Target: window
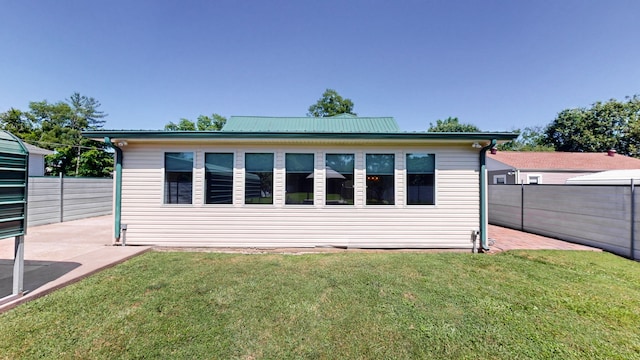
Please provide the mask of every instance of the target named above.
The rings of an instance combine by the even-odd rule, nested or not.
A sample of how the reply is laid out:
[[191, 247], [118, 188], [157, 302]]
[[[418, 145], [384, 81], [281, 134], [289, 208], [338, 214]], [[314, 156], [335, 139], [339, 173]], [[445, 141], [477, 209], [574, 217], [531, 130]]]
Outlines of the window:
[[354, 154], [326, 154], [326, 205], [354, 205], [354, 190], [353, 186], [354, 176]]
[[285, 154], [286, 182], [286, 191], [285, 204], [298, 204], [313, 205], [314, 193], [313, 195], [314, 185], [314, 154], [292, 154]]
[[493, 183], [496, 184], [506, 184], [506, 175], [494, 175], [493, 179]]
[[245, 156], [245, 204], [273, 204], [273, 173], [274, 155], [271, 153], [247, 153]]
[[206, 183], [205, 196], [205, 204], [233, 204], [233, 156], [233, 153], [205, 153], [205, 179]]
[[366, 205], [393, 205], [395, 192], [394, 189], [394, 180], [395, 158], [393, 154], [366, 154]]
[[435, 155], [431, 154], [424, 154], [417, 153], [406, 155], [407, 187], [407, 205], [435, 205], [435, 188], [434, 184], [435, 174]]
[[542, 182], [542, 176], [540, 175], [528, 175], [528, 184], [541, 184]]
[[193, 164], [194, 154], [190, 152], [170, 152], [165, 154], [165, 204], [192, 204], [193, 169]]

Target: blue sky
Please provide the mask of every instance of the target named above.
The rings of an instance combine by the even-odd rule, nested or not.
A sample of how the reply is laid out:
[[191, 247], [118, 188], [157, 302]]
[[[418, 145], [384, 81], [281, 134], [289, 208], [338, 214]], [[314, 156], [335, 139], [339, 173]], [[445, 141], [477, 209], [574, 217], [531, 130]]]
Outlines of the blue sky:
[[353, 100], [358, 116], [394, 116], [403, 130], [426, 130], [432, 122], [452, 116], [487, 131], [505, 131], [528, 126], [547, 125], [563, 108], [588, 107], [591, 103], [640, 93], [640, 0], [551, 0], [333, 1], [243, 1], [239, 0], [193, 1], [74, 0], [54, 1], [2, 0], [0, 20], [0, 113], [12, 107], [26, 110], [30, 101], [61, 101], [75, 92], [96, 98], [109, 115], [104, 129], [162, 129], [167, 122], [215, 112], [227, 117], [234, 115], [303, 116], [328, 87]]

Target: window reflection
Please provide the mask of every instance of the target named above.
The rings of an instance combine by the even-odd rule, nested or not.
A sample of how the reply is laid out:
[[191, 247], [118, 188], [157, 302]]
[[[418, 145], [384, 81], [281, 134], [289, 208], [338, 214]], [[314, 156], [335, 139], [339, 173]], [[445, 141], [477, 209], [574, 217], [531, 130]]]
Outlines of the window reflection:
[[245, 204], [273, 204], [273, 164], [274, 160], [273, 153], [247, 153], [245, 156]]
[[435, 193], [434, 179], [435, 179], [435, 154], [424, 154], [416, 153], [406, 155], [407, 185], [407, 205], [434, 205]]
[[326, 167], [325, 171], [326, 185], [326, 205], [354, 205], [354, 154], [326, 154]]
[[393, 205], [395, 196], [394, 185], [394, 180], [395, 158], [393, 154], [366, 154], [366, 184], [367, 188], [366, 195], [366, 205]]
[[286, 181], [286, 189], [285, 204], [296, 204], [313, 205], [314, 193], [313, 195], [314, 185], [314, 154], [285, 154]]

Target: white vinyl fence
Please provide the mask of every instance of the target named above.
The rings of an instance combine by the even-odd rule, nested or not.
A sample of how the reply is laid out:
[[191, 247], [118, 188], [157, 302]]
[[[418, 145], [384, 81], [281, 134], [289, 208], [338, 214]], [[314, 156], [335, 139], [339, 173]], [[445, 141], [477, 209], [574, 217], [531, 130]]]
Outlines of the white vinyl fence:
[[74, 220], [91, 217], [111, 214], [113, 203], [113, 179], [107, 178], [57, 177], [30, 177], [28, 187], [27, 227]]
[[629, 185], [490, 185], [488, 194], [489, 202], [489, 222], [493, 224], [591, 246], [633, 259], [640, 259], [640, 217], [638, 213], [640, 203], [635, 193], [635, 186]]

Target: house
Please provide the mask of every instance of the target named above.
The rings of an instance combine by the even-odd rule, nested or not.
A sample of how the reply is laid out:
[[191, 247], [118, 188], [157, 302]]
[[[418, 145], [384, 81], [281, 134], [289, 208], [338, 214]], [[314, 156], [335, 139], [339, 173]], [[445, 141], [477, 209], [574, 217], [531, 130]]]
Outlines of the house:
[[640, 184], [640, 168], [636, 169], [618, 170], [611, 170], [573, 177], [566, 180], [566, 184], [575, 185], [631, 185], [633, 180], [633, 185]]
[[28, 159], [29, 163], [29, 167], [28, 172], [29, 176], [45, 176], [45, 162], [44, 158], [46, 155], [53, 154], [53, 151], [45, 149], [26, 143], [24, 143], [29, 153]]
[[[231, 117], [221, 131], [125, 131], [105, 130], [84, 132], [85, 137], [104, 141], [114, 147], [116, 158], [114, 221], [114, 237], [128, 244], [178, 246], [245, 247], [438, 248], [473, 248], [472, 233], [486, 228], [486, 191], [484, 169], [485, 153], [497, 143], [514, 139], [518, 133], [450, 133], [402, 132], [393, 118], [340, 115], [332, 118], [288, 117]], [[486, 231], [481, 231], [481, 245], [486, 248]]]
[[545, 152], [532, 152], [494, 151], [487, 155], [487, 169], [490, 184], [564, 184], [569, 178], [596, 173], [609, 170], [621, 170], [640, 169], [640, 159], [630, 157], [618, 154], [614, 150], [604, 153]]

